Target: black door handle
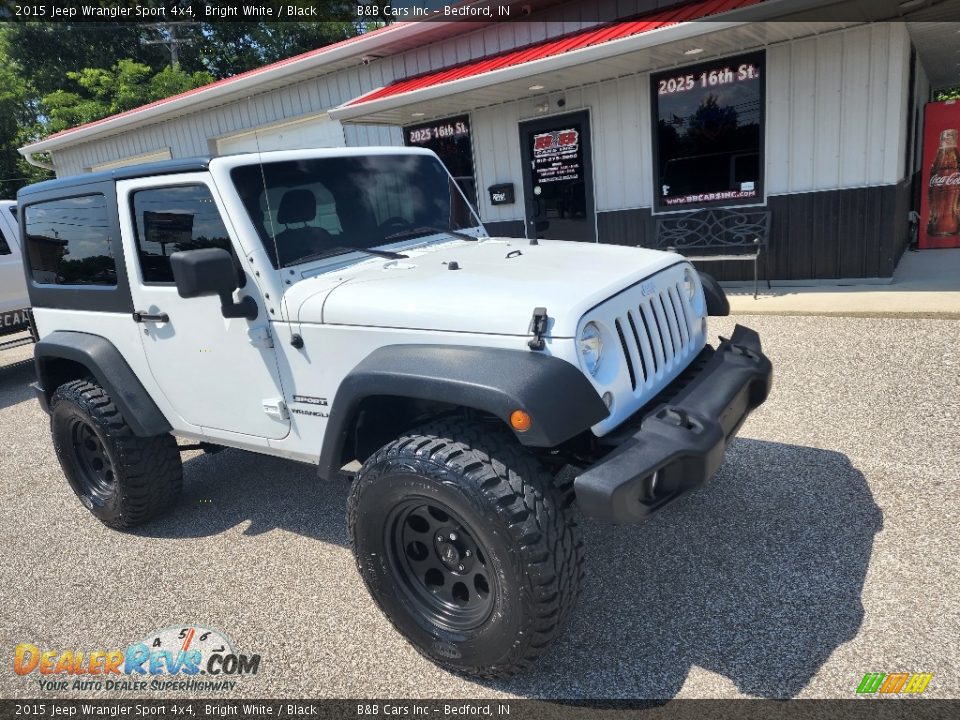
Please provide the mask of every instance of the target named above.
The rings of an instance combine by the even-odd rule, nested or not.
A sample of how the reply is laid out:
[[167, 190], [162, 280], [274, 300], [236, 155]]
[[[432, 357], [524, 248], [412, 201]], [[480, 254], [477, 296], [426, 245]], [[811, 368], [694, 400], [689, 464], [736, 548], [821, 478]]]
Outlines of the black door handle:
[[148, 322], [169, 323], [169, 316], [165, 313], [152, 314], [142, 311], [134, 311], [132, 315], [134, 321], [139, 323]]

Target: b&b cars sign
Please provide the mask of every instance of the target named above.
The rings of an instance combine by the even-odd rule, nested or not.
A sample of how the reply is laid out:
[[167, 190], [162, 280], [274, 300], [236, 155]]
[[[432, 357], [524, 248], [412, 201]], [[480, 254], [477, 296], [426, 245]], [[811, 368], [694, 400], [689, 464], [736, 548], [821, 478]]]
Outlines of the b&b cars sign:
[[29, 311], [25, 309], [17, 310], [0, 313], [0, 336], [11, 334], [27, 330], [29, 326]]
[[579, 131], [573, 127], [534, 135], [533, 142], [534, 169], [537, 185], [566, 180], [579, 181], [582, 164], [582, 156]]

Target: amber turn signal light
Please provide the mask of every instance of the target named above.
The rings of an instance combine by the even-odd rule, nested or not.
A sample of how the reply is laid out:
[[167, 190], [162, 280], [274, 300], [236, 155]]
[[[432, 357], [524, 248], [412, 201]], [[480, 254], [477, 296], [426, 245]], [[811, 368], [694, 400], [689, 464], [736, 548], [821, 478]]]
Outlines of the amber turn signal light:
[[510, 417], [511, 426], [518, 432], [526, 432], [532, 427], [532, 420], [529, 414], [522, 410], [515, 410]]

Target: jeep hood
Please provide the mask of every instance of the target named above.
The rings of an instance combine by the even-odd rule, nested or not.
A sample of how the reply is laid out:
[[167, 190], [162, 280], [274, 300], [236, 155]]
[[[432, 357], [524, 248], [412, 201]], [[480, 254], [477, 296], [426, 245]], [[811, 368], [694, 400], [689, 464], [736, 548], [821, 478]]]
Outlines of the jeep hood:
[[[310, 280], [297, 283], [288, 293], [288, 309], [298, 322], [526, 336], [535, 307], [546, 307], [550, 321], [547, 334], [556, 338], [574, 336], [579, 319], [593, 307], [619, 291], [683, 260], [675, 254], [637, 248], [562, 241], [543, 241], [531, 246], [527, 240], [497, 238], [479, 242], [459, 241], [403, 251], [411, 257], [403, 260], [374, 259], [361, 261], [316, 286], [317, 292], [309, 292]], [[459, 269], [449, 269], [453, 261]]]

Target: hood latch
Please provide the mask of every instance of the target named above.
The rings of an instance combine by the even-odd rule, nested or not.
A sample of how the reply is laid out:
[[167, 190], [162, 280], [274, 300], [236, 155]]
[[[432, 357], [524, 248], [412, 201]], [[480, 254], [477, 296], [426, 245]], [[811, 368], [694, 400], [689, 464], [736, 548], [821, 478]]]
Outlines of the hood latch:
[[546, 347], [543, 337], [547, 330], [548, 320], [547, 309], [544, 307], [535, 307], [528, 330], [534, 337], [528, 343], [528, 347], [532, 350], [542, 350]]

